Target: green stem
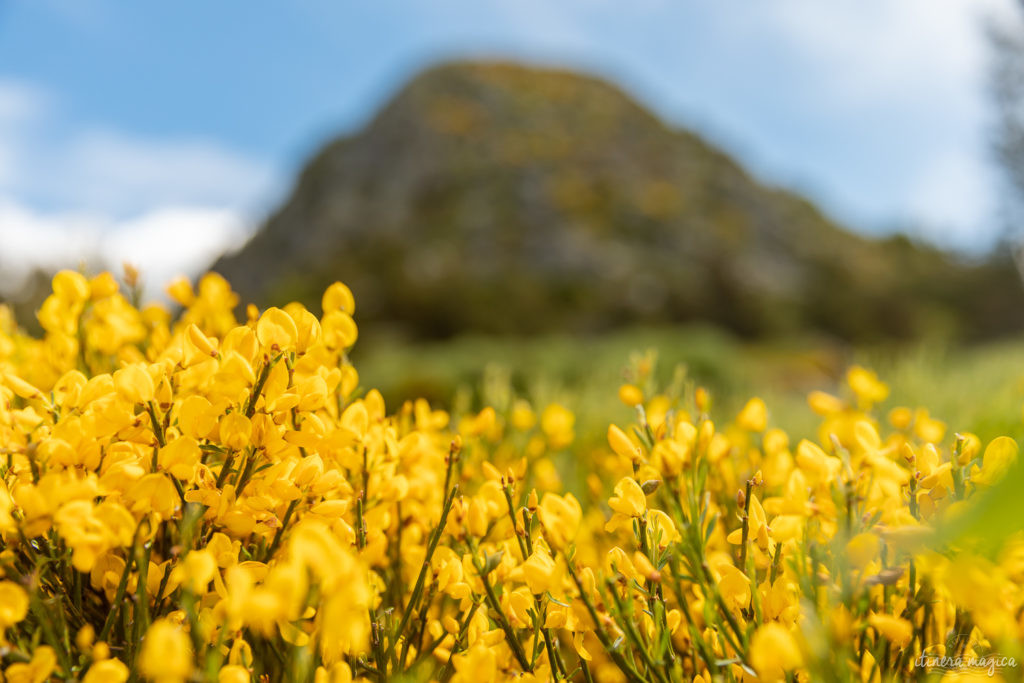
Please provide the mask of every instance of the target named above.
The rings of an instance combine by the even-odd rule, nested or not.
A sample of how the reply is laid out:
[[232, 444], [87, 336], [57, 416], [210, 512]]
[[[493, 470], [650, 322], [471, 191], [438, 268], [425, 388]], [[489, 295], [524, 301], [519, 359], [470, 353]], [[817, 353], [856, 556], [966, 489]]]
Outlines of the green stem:
[[567, 561], [570, 575], [576, 585], [580, 595], [594, 624], [594, 631], [605, 650], [629, 681], [633, 683], [646, 683], [646, 679], [629, 663], [618, 648], [611, 640], [601, 623], [600, 618], [592, 601], [586, 593], [581, 581], [571, 561]]
[[635, 648], [640, 654], [641, 658], [648, 669], [649, 674], [653, 673], [661, 683], [670, 683], [665, 675], [664, 668], [660, 662], [656, 664], [647, 649], [634, 623], [631, 609], [627, 612], [622, 599], [616, 590], [613, 582], [609, 579], [607, 583], [607, 589], [611, 593], [627, 635], [633, 643]]
[[134, 643], [140, 644], [149, 624], [149, 609], [147, 589], [148, 568], [151, 549], [151, 544], [144, 543], [135, 549], [135, 563], [138, 570], [137, 584], [133, 616]]
[[749, 510], [751, 502], [751, 497], [752, 481], [748, 480], [746, 483], [745, 494], [744, 508], [742, 520], [742, 536], [740, 550], [739, 561], [737, 567], [746, 574], [746, 563], [747, 549], [749, 534]]
[[276, 532], [273, 540], [267, 551], [264, 562], [268, 562], [272, 559], [282, 540], [285, 531], [298, 504], [299, 498], [290, 502], [281, 525]]
[[[42, 630], [45, 641], [51, 645], [57, 655], [63, 669], [67, 672], [71, 672], [70, 651], [53, 630], [54, 620], [38, 594], [34, 592], [30, 601], [31, 609]], [[64, 611], [58, 610], [62, 617]], [[67, 635], [66, 627], [63, 632]]]
[[528, 672], [532, 671], [531, 667], [524, 650], [504, 612], [491, 584], [483, 570], [483, 564], [474, 552], [474, 560], [485, 590], [485, 597], [489, 606], [494, 612], [499, 625], [505, 633], [506, 639], [523, 671]]
[[465, 616], [461, 624], [449, 657], [445, 665], [442, 669], [437, 679], [441, 683], [446, 683], [450, 679], [454, 672], [453, 665], [453, 658], [459, 651], [465, 647], [466, 638], [469, 625], [480, 604], [479, 602], [474, 602], [472, 607]]
[[149, 400], [146, 405], [154, 434], [160, 447], [166, 446], [165, 434], [162, 424], [158, 418], [156, 412], [155, 401]]
[[227, 477], [231, 470], [235, 455], [234, 450], [229, 450], [226, 455], [219, 472], [215, 484], [218, 489], [221, 489], [226, 481]]
[[512, 486], [509, 482], [503, 486], [503, 492], [507, 503], [508, 515], [512, 524], [514, 533], [524, 561], [529, 557], [526, 542], [524, 538], [525, 532], [522, 535], [519, 530], [518, 523], [515, 513], [515, 509], [512, 496]]
[[[398, 627], [393, 636], [389, 640], [387, 652], [387, 659], [393, 663], [397, 663], [394, 659], [397, 638], [404, 633], [409, 621], [421, 598], [427, 573], [430, 567], [430, 562], [446, 525], [448, 516], [458, 490], [456, 485], [446, 495], [439, 522], [429, 540], [427, 551], [413, 590]], [[450, 474], [452, 466], [451, 458], [448, 467], [449, 476], [445, 477], [447, 482], [450, 478]]]
[[252, 391], [244, 413], [247, 418], [252, 418], [255, 412], [256, 405], [266, 382], [272, 369], [279, 361], [282, 356], [279, 354], [273, 358], [263, 366]]
[[[107, 641], [108, 636], [124, 603], [124, 598], [129, 578], [134, 560], [134, 542], [132, 552], [127, 554], [124, 568], [117, 587], [113, 603], [98, 637], [98, 641], [103, 642]], [[141, 520], [136, 528], [134, 536], [137, 543], [138, 532], [141, 528], [142, 522]]]

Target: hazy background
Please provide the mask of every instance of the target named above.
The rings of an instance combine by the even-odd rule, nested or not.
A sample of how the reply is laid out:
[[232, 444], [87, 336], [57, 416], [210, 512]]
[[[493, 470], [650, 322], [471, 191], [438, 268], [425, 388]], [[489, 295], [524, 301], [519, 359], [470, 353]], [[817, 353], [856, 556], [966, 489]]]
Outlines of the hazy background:
[[[355, 350], [367, 385], [383, 387], [389, 401], [417, 394], [456, 404], [498, 372], [539, 401], [574, 402], [598, 424], [619, 407], [612, 396], [630, 351], [659, 348], [666, 377], [677, 362], [732, 401], [759, 390], [798, 428], [805, 390], [834, 386], [851, 360], [874, 364], [898, 387], [893, 401], [927, 401], [982, 432], [1019, 431], [1024, 368], [1024, 289], [1011, 257], [1024, 178], [1002, 172], [1024, 158], [1024, 26], [1014, 0], [781, 0], [771, 3], [579, 0], [464, 0], [126, 3], [109, 0], [0, 0], [0, 291], [29, 328], [48, 273], [58, 268], [140, 267], [151, 297], [175, 274], [198, 275], [217, 262], [246, 298], [268, 306], [295, 295], [315, 309], [324, 281], [346, 279], [356, 291], [363, 337]], [[533, 190], [566, 188], [563, 205]], [[235, 259], [217, 260], [259, 234]], [[477, 68], [479, 60], [521, 65]]]
[[299, 167], [326, 138], [359, 127], [408, 77], [443, 58], [487, 55], [574, 66], [609, 77], [669, 121], [692, 128], [730, 151], [764, 180], [802, 190], [842, 223], [867, 232], [899, 230], [959, 249], [984, 250], [999, 233], [998, 205], [990, 154], [991, 110], [986, 92], [988, 48], [981, 21], [1001, 17], [1016, 20], [1010, 0], [786, 1], [769, 3], [681, 3], [659, 0], [620, 3], [600, 0], [423, 1], [358, 3], [333, 1], [125, 3], [101, 0], [3, 0], [0, 4], [0, 258], [11, 279], [33, 263], [65, 265], [92, 251], [139, 264], [156, 283], [180, 271], [196, 274], [227, 247], [236, 244], [285, 196]]

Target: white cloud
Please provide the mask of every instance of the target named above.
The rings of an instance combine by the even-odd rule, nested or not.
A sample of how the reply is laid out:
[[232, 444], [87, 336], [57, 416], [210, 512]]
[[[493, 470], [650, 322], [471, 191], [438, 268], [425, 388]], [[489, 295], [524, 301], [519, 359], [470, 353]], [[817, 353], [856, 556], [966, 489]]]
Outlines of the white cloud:
[[158, 209], [131, 220], [114, 225], [104, 232], [102, 253], [116, 263], [129, 262], [137, 266], [154, 286], [161, 287], [175, 275], [183, 274], [193, 276], [198, 274], [222, 254], [239, 246], [249, 236], [248, 224], [239, 212], [231, 209], [179, 206]]
[[984, 44], [979, 31], [983, 16], [1006, 5], [1002, 0], [944, 0], [940, 4], [930, 0], [840, 0], [825, 3], [806, 0], [786, 0], [762, 6], [761, 20], [778, 30], [809, 58], [819, 71], [831, 77], [823, 83], [840, 104], [877, 103], [884, 100], [916, 98], [923, 92], [947, 92], [975, 85], [984, 60]]
[[105, 212], [121, 217], [146, 211], [162, 205], [216, 205], [250, 208], [265, 208], [259, 200], [279, 184], [270, 164], [240, 154], [213, 141], [187, 138], [152, 139], [100, 128], [78, 129], [62, 134], [53, 108], [37, 108], [30, 117], [19, 114], [26, 105], [15, 99], [11, 102], [12, 116], [5, 119], [0, 108], [0, 150], [7, 150], [6, 172], [0, 164], [0, 192], [27, 198], [34, 203], [57, 208]]
[[6, 126], [15, 123], [22, 123], [34, 116], [46, 108], [48, 99], [42, 91], [28, 84], [12, 80], [5, 79], [0, 81], [0, 126]]
[[57, 102], [43, 91], [21, 83], [0, 80], [0, 291], [13, 288], [35, 266], [47, 269], [84, 266], [119, 270], [124, 261], [141, 268], [152, 295], [158, 295], [166, 281], [177, 274], [197, 275], [222, 253], [246, 239], [270, 200], [276, 200], [278, 181], [269, 165], [208, 141], [173, 139], [154, 140], [103, 129], [63, 131]]
[[103, 224], [102, 218], [84, 213], [71, 213], [45, 216], [11, 199], [0, 199], [0, 244], [3, 248], [0, 252], [0, 264], [21, 274], [35, 264], [47, 266], [72, 263], [74, 259], [94, 252], [98, 247], [98, 237]]
[[85, 267], [90, 270], [110, 269], [119, 273], [124, 262], [140, 268], [150, 296], [159, 296], [164, 285], [175, 275], [196, 276], [223, 253], [243, 241], [248, 233], [247, 223], [239, 212], [231, 209], [179, 206], [158, 208], [131, 219], [117, 220], [101, 214], [81, 212], [41, 213], [10, 199], [0, 199], [0, 268], [9, 287], [15, 287], [35, 266], [49, 270]]
[[32, 124], [34, 119], [48, 107], [48, 98], [39, 90], [27, 84], [10, 80], [0, 80], [0, 185], [9, 184], [17, 175], [17, 165], [19, 157], [23, 155], [23, 135]]
[[1016, 20], [1018, 12], [1011, 0], [833, 0], [783, 0], [754, 4], [740, 14], [727, 5], [715, 4], [708, 11], [716, 32], [716, 50], [740, 54], [736, 65], [749, 72], [739, 76], [737, 88], [758, 78], [770, 88], [755, 87], [757, 102], [737, 112], [750, 154], [769, 181], [790, 177], [796, 186], [818, 188], [827, 208], [840, 218], [873, 230], [905, 224], [924, 236], [950, 247], [984, 248], [978, 236], [993, 237], [998, 230], [997, 191], [989, 148], [991, 118], [986, 88], [990, 53], [984, 30], [986, 21]]
[[[534, 49], [548, 50], [555, 48], [560, 51], [569, 51], [585, 49], [593, 45], [593, 37], [585, 29], [580, 19], [579, 7], [566, 6], [541, 0], [505, 0], [493, 6], [505, 28], [513, 31], [526, 38]], [[585, 2], [583, 9], [588, 9]]]
[[996, 236], [999, 228], [993, 221], [980, 220], [979, 217], [994, 216], [996, 211], [995, 203], [993, 170], [971, 150], [954, 150], [930, 160], [915, 177], [906, 202], [905, 213], [919, 220], [919, 224], [927, 229], [927, 237], [942, 245], [977, 250], [987, 247]]
[[[268, 162], [246, 156], [213, 140], [176, 136], [156, 139], [96, 126], [76, 126], [65, 120], [57, 97], [28, 83], [0, 79], [0, 152], [7, 160], [6, 166], [0, 164], [0, 193], [31, 198], [31, 202], [63, 209], [106, 212], [121, 215], [152, 210], [155, 206], [182, 204], [264, 208], [257, 199], [278, 184], [275, 168]], [[2, 173], [5, 168], [17, 173]]]
[[192, 140], [149, 140], [101, 130], [78, 134], [56, 160], [56, 176], [47, 177], [47, 187], [61, 186], [61, 202], [103, 210], [118, 214], [135, 213], [166, 205], [214, 205], [240, 207], [254, 203], [255, 198], [274, 184], [274, 176], [269, 167], [212, 143]]

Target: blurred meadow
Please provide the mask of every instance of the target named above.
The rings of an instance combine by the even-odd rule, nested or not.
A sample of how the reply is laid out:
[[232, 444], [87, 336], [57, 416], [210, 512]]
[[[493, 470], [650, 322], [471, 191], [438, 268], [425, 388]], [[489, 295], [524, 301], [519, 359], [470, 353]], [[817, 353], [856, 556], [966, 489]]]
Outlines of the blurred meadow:
[[545, 335], [528, 339], [464, 336], [452, 341], [419, 343], [387, 342], [354, 352], [353, 357], [367, 385], [379, 388], [391, 404], [421, 396], [464, 413], [480, 405], [494, 405], [488, 384], [504, 387], [541, 405], [556, 401], [572, 407], [581, 422], [580, 435], [603, 443], [603, 424], [633, 417], [611, 389], [634, 379], [634, 365], [645, 360], [654, 366], [651, 385], [665, 387], [675, 381], [710, 389], [717, 409], [729, 416], [738, 413], [749, 396], [758, 395], [768, 403], [774, 423], [782, 426], [796, 438], [815, 438], [818, 419], [807, 408], [807, 394], [814, 390], [834, 391], [842, 384], [846, 368], [855, 363], [875, 369], [894, 388], [885, 406], [927, 406], [935, 417], [988, 440], [1000, 435], [1019, 437], [1024, 429], [1024, 373], [1017, 371], [1024, 359], [1024, 344], [1014, 340], [986, 343], [964, 348], [923, 342], [911, 345], [854, 347], [827, 343], [819, 339], [749, 342], [711, 327], [678, 327], [674, 328], [634, 328], [590, 338], [561, 335]]
[[[146, 298], [169, 302], [162, 288], [174, 276], [196, 277], [210, 267], [225, 275], [245, 303], [280, 305], [295, 299], [313, 308], [326, 284], [341, 278], [359, 299], [365, 379], [396, 403], [423, 393], [441, 406], [479, 390], [485, 366], [504, 367], [519, 389], [593, 395], [591, 383], [620, 381], [630, 352], [656, 350], [663, 373], [683, 363], [691, 380], [712, 386], [726, 403], [770, 385], [781, 418], [808, 388], [834, 388], [848, 362], [861, 359], [906, 377], [935, 377], [945, 355], [962, 351], [982, 368], [1010, 359], [1024, 321], [1024, 292], [1016, 263], [1019, 180], [1019, 17], [1011, 3], [955, 3], [910, 38], [919, 14], [912, 7], [826, 10], [799, 3], [740, 20], [707, 8], [644, 6], [618, 22], [598, 6], [443, 7], [436, 14], [460, 19], [448, 29], [416, 20], [428, 9], [397, 4], [353, 15], [315, 3], [294, 12], [246, 14], [238, 52], [255, 58], [247, 39], [290, 30], [287, 76], [216, 56], [216, 27], [232, 10], [210, 10], [210, 26], [196, 34], [195, 64], [168, 65], [162, 51], [188, 29], [180, 16], [95, 3], [88, 10], [57, 2], [36, 7], [10, 2], [0, 16], [0, 149], [0, 293], [25, 329], [39, 331], [35, 315], [58, 268], [119, 271], [123, 261], [141, 269]], [[1012, 364], [986, 381], [977, 371], [956, 382], [962, 392], [985, 392], [971, 405], [1013, 400], [1016, 371]], [[36, 63], [30, 35], [46, 26], [48, 42], [75, 36], [77, 49]], [[115, 63], [130, 51], [144, 68], [167, 74], [165, 88], [152, 88], [140, 71]], [[850, 37], [826, 47], [817, 38], [850, 24]], [[108, 39], [131, 34], [153, 41], [145, 50]], [[369, 45], [363, 21], [394, 38]], [[693, 35], [683, 46], [663, 35], [669, 25]], [[772, 93], [759, 86], [764, 72], [780, 73]], [[183, 103], [203, 97], [206, 113]], [[340, 31], [329, 40], [318, 23]]]

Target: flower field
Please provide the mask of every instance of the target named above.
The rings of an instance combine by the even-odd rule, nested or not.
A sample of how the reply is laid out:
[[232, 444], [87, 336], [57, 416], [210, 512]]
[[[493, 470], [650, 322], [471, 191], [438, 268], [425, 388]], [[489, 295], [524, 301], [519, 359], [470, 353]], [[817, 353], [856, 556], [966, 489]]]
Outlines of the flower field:
[[22, 334], [4, 308], [0, 315], [0, 681], [32, 681], [386, 681], [883, 681], [967, 677], [1018, 680], [1024, 648], [1024, 539], [1017, 443], [1005, 436], [984, 441], [934, 418], [923, 407], [889, 405], [889, 387], [873, 371], [855, 365], [838, 395], [814, 392], [806, 400], [819, 425], [814, 440], [790, 438], [758, 397], [729, 414], [717, 414], [709, 391], [687, 382], [660, 383], [643, 362], [635, 363], [625, 384], [607, 387], [636, 417], [602, 427], [599, 446], [577, 434], [577, 416], [562, 403], [535, 404], [505, 385], [494, 403], [451, 415], [422, 400], [387, 406], [379, 392], [363, 385], [347, 354], [358, 338], [350, 289], [337, 282], [324, 293], [321, 318], [297, 304], [234, 316], [238, 300], [222, 277], [207, 274], [194, 289], [182, 279], [168, 289], [182, 310], [174, 315], [158, 305], [141, 306], [130, 281], [125, 292], [108, 272], [92, 278], [63, 270], [39, 312], [42, 339]]

